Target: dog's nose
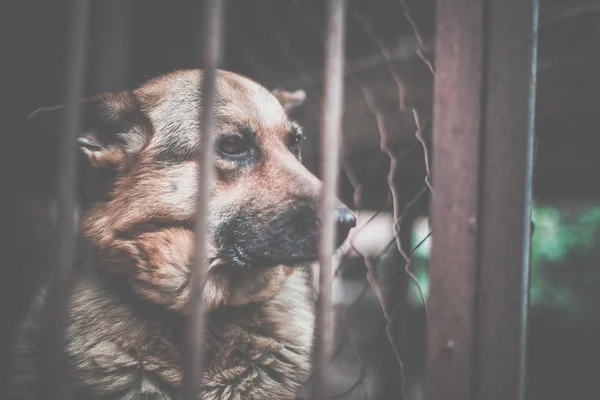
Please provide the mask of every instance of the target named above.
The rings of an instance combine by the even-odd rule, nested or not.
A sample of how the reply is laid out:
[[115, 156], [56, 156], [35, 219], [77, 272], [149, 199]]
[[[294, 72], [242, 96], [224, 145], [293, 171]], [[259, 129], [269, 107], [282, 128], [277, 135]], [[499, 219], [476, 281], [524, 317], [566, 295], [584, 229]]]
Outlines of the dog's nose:
[[356, 217], [346, 206], [342, 206], [337, 208], [337, 220], [338, 242], [341, 244], [347, 237], [351, 229], [356, 226]]

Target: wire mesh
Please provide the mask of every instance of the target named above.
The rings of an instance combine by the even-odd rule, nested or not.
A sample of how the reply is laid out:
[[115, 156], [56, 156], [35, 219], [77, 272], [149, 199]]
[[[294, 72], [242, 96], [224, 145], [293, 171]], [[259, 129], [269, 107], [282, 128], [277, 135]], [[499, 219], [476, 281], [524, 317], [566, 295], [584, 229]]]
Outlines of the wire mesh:
[[[332, 271], [327, 271], [333, 279], [334, 323], [330, 328], [335, 338], [331, 351], [329, 388], [324, 388], [325, 381], [316, 385], [318, 393], [330, 392], [330, 398], [352, 398], [358, 393], [366, 398], [384, 398], [389, 392], [376, 386], [390, 383], [376, 383], [385, 368], [393, 371], [387, 378], [403, 398], [410, 398], [405, 388], [404, 359], [397, 326], [402, 317], [399, 311], [405, 307], [407, 278], [418, 288], [423, 306], [426, 302], [417, 278], [412, 271], [412, 254], [429, 239], [430, 233], [411, 249], [410, 234], [415, 217], [424, 212], [431, 188], [429, 179], [428, 126], [421, 119], [421, 114], [428, 114], [427, 104], [421, 109], [410, 98], [410, 88], [396, 62], [418, 57], [421, 61], [418, 67], [433, 74], [433, 65], [428, 59], [432, 43], [422, 36], [406, 2], [398, 0], [398, 15], [404, 15], [404, 24], [413, 30], [414, 43], [398, 34], [401, 42], [398, 47], [388, 45], [374, 27], [378, 23], [356, 7], [356, 2], [350, 2], [345, 18], [351, 23], [359, 24], [363, 37], [375, 46], [381, 54], [343, 63], [345, 86], [361, 94], [364, 100], [363, 108], [373, 116], [373, 131], [369, 136], [378, 137], [378, 151], [370, 156], [370, 164], [366, 169], [357, 157], [345, 153], [339, 163], [334, 160], [332, 165], [339, 165], [344, 179], [352, 188], [351, 198], [358, 213], [370, 213], [353, 234], [355, 238], [388, 217], [391, 221], [383, 226], [387, 233], [377, 253], [365, 252], [353, 238], [337, 256], [338, 261]], [[82, 82], [86, 24], [89, 2], [74, 2], [80, 8], [73, 20], [77, 27], [77, 46], [70, 54], [74, 62], [69, 73], [69, 123], [65, 140], [72, 144], [77, 127], [77, 99], [82, 97]], [[396, 85], [397, 114], [411, 119], [414, 130], [413, 138], [398, 142], [396, 128], [388, 121], [389, 111], [381, 108], [378, 97], [382, 93], [364, 76], [383, 64]], [[222, 25], [220, 1], [209, 1], [202, 35], [206, 42], [204, 59], [206, 74], [203, 107], [212, 107], [210, 92], [214, 87], [214, 73], [218, 62], [219, 30]], [[282, 81], [283, 87], [298, 84], [314, 93], [321, 92], [319, 80], [324, 71], [309, 72], [277, 22], [265, 15], [265, 28], [278, 43], [278, 49], [293, 67], [298, 77]], [[201, 360], [199, 350], [204, 328], [202, 313], [192, 311], [186, 339], [190, 351], [186, 353], [183, 395], [192, 399], [199, 390], [200, 381], [189, 377], [201, 375]], [[397, 182], [405, 160], [423, 158], [423, 180], [410, 195]], [[373, 310], [374, 303], [384, 322], [373, 335], [363, 340], [355, 329], [366, 309]], [[305, 4], [295, 1], [294, 5], [309, 34], [325, 43], [324, 25], [306, 13]], [[339, 285], [345, 286], [346, 276], [357, 272], [357, 263], [360, 277], [357, 297], [340, 309]], [[379, 198], [377, 207], [363, 205], [365, 195], [371, 197], [369, 183], [384, 177], [388, 192]], [[202, 310], [201, 296], [203, 262], [194, 269], [191, 310]], [[358, 373], [353, 381], [338, 384], [341, 369], [346, 368], [348, 353]], [[74, 189], [74, 171], [67, 165], [65, 171], [59, 173], [63, 185], [62, 194]], [[59, 221], [72, 225], [72, 218], [66, 218], [64, 214], [76, 206], [67, 199], [59, 204]], [[73, 251], [69, 248], [63, 251], [61, 278], [66, 282], [73, 260], [64, 255]], [[373, 346], [383, 336], [388, 345], [378, 347], [375, 361], [363, 354], [365, 347]], [[202, 211], [207, 206], [200, 195], [197, 232], [201, 238], [206, 222]], [[211, 118], [203, 118], [204, 150], [209, 149]], [[265, 68], [258, 55], [248, 50], [248, 61], [258, 71]], [[382, 279], [382, 269], [391, 269], [394, 281], [391, 285]], [[204, 151], [200, 162], [205, 172], [210, 164], [210, 152]], [[203, 241], [196, 243], [198, 255], [204, 254]], [[338, 53], [329, 55], [339, 63], [345, 59]], [[211, 182], [202, 174], [199, 185], [206, 186]], [[386, 359], [386, 349], [391, 350], [391, 360]], [[328, 152], [326, 144], [321, 149], [327, 158]], [[65, 241], [74, 236], [63, 232]], [[328, 333], [321, 329], [317, 336]], [[49, 346], [57, 350], [61, 346]], [[205, 110], [203, 116], [210, 116]]]
[[[322, 272], [328, 274], [319, 280], [326, 288], [332, 280], [333, 323], [329, 329], [326, 323], [318, 326], [317, 341], [333, 331], [332, 349], [318, 353], [324, 356], [331, 352], [329, 361], [316, 357], [316, 376], [308, 380], [303, 396], [313, 384], [318, 395], [336, 399], [419, 399], [423, 370], [422, 350], [409, 352], [411, 347], [424, 347], [415, 336], [423, 332], [410, 325], [422, 325], [428, 313], [423, 276], [415, 272], [415, 254], [429, 245], [433, 232], [427, 231], [414, 238], [414, 227], [428, 212], [428, 201], [435, 189], [431, 183], [430, 146], [431, 94], [421, 94], [428, 91], [436, 74], [431, 58], [432, 40], [419, 29], [419, 20], [414, 14], [417, 3], [411, 7], [407, 1], [396, 0], [395, 18], [400, 21], [397, 33], [382, 32], [378, 20], [359, 2], [348, 1], [347, 21], [358, 27], [359, 36], [350, 37], [346, 46], [350, 51], [355, 40], [365, 42], [378, 53], [356, 59], [349, 55], [343, 67], [343, 77], [346, 89], [361, 97], [360, 111], [373, 122], [364, 136], [377, 143], [371, 152], [354, 150], [343, 153], [339, 164], [334, 156], [330, 166], [339, 166], [344, 184], [351, 189], [343, 194], [352, 201], [360, 222], [345, 247], [336, 254], [336, 268], [325, 268]], [[296, 76], [278, 81], [283, 86], [299, 85], [313, 93], [322, 92], [319, 81], [324, 72], [310, 70], [284, 33], [284, 27], [264, 12], [264, 28], [277, 43], [277, 50], [294, 69]], [[195, 398], [201, 382], [190, 377], [201, 376], [200, 349], [204, 327], [201, 312], [193, 312], [188, 339], [189, 355], [195, 356], [186, 361], [185, 398]], [[326, 41], [323, 22], [314, 19], [304, 2], [294, 1], [294, 8], [308, 35], [322, 43]], [[217, 52], [219, 45], [217, 30], [221, 24], [220, 10], [214, 8], [203, 25], [209, 45], [206, 50]], [[204, 111], [202, 170], [208, 171], [210, 163], [210, 136], [211, 114]], [[204, 94], [214, 92], [214, 77], [218, 56], [207, 52]], [[195, 267], [192, 310], [202, 310], [201, 294], [203, 262]], [[243, 46], [247, 63], [257, 71], [266, 71], [265, 61], [249, 47]], [[199, 239], [204, 236], [206, 200], [200, 197], [197, 230]], [[197, 242], [197, 259], [203, 261], [204, 241]], [[324, 143], [319, 150], [328, 155], [331, 144]], [[410, 292], [415, 292], [418, 304], [409, 302]], [[202, 107], [212, 107], [210, 93]], [[325, 117], [329, 117], [327, 104], [321, 104]], [[210, 182], [204, 175], [200, 182], [205, 188]], [[326, 314], [328, 300], [318, 310]], [[321, 163], [322, 176], [330, 170]], [[404, 169], [409, 168], [412, 179], [405, 176]], [[342, 49], [338, 53], [329, 55], [339, 60]], [[217, 0], [209, 2], [215, 7], [222, 2]], [[325, 180], [335, 187], [336, 182], [330, 178]], [[328, 374], [323, 375], [325, 364], [329, 366]], [[386, 80], [392, 78], [393, 87]]]
[[[356, 283], [355, 296], [343, 307], [337, 307], [334, 328], [336, 340], [331, 362], [333, 374], [331, 398], [396, 398], [409, 399], [418, 396], [414, 389], [409, 392], [401, 343], [401, 325], [405, 316], [400, 311], [406, 311], [407, 283], [399, 274], [403, 274], [416, 288], [425, 313], [427, 309], [424, 292], [419, 281], [412, 270], [412, 254], [431, 238], [430, 231], [411, 248], [412, 225], [417, 216], [426, 212], [429, 195], [433, 191], [430, 179], [430, 157], [428, 147], [428, 127], [421, 120], [420, 114], [430, 112], [426, 104], [421, 112], [415, 102], [408, 99], [407, 86], [397, 65], [396, 52], [388, 47], [373, 27], [378, 21], [372, 21], [351, 2], [348, 12], [350, 22], [358, 23], [365, 38], [375, 44], [382, 56], [378, 63], [383, 63], [396, 85], [397, 113], [412, 119], [414, 136], [398, 147], [397, 127], [385, 119], [391, 113], [381, 108], [377, 100], [382, 91], [376, 91], [371, 81], [361, 80], [360, 74], [373, 67], [363, 67], [361, 62], [347, 62], [345, 70], [346, 83], [360, 92], [364, 100], [364, 107], [374, 116], [374, 135], [379, 137], [379, 150], [365, 171], [358, 171], [365, 166], [348, 156], [341, 161], [341, 168], [352, 189], [351, 194], [356, 212], [360, 214], [364, 211], [370, 212], [355, 230], [347, 246], [341, 250], [337, 267], [334, 273], [341, 293]], [[432, 80], [434, 74], [433, 66], [427, 55], [430, 49], [404, 1], [398, 1], [405, 23], [413, 30], [417, 43], [412, 51], [422, 62], [420, 66], [428, 71]], [[415, 192], [398, 194], [403, 189], [397, 186], [399, 171], [409, 157], [422, 157], [423, 177], [422, 184], [410, 188]], [[388, 194], [375, 211], [363, 209], [363, 197], [373, 179], [385, 176]], [[370, 226], [388, 231], [390, 237], [379, 242], [380, 249], [376, 254], [364, 252], [360, 247], [361, 232], [369, 231]], [[365, 310], [380, 313], [384, 323], [359, 344], [360, 327]], [[296, 12], [315, 36], [323, 38], [322, 26], [307, 13], [300, 3], [296, 2]], [[396, 281], [386, 285], [381, 275], [382, 265], [387, 262]], [[306, 70], [300, 70], [298, 79], [294, 83], [314, 86], [314, 81]], [[358, 270], [364, 270], [364, 277], [354, 282], [344, 277], [357, 268], [356, 261], [360, 259]], [[282, 44], [282, 52], [296, 65], [300, 65], [290, 48]], [[387, 214], [391, 222], [382, 228], [376, 221]], [[397, 253], [391, 262], [386, 259], [391, 249]], [[378, 353], [373, 361], [373, 355], [365, 355], [365, 348]], [[388, 348], [393, 360], [385, 360]], [[354, 378], [348, 378], [348, 370], [354, 371]], [[417, 378], [409, 385], [418, 387]], [[380, 345], [383, 337], [388, 345]], [[392, 382], [381, 382], [382, 377]], [[391, 374], [383, 369], [392, 369]], [[386, 159], [389, 164], [382, 166]]]

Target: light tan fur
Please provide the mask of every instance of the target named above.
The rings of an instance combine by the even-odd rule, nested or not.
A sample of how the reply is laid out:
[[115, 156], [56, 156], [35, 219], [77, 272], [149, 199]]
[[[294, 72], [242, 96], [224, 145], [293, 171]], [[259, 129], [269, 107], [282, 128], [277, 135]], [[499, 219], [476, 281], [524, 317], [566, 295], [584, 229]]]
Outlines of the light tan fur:
[[[82, 252], [69, 305], [65, 339], [72, 387], [77, 399], [178, 399], [182, 375], [182, 357], [187, 350], [183, 334], [185, 316], [189, 313], [190, 271], [194, 256], [194, 228], [198, 173], [194, 158], [199, 144], [199, 106], [202, 72], [180, 71], [149, 81], [132, 92], [111, 93], [87, 101], [90, 117], [85, 120], [81, 143], [82, 153], [93, 177], [88, 192], [92, 194], [82, 218]], [[313, 214], [321, 183], [300, 164], [298, 155], [289, 150], [289, 134], [295, 129], [287, 114], [303, 97], [300, 92], [287, 96], [278, 91], [275, 96], [253, 81], [222, 70], [218, 75], [216, 140], [232, 132], [251, 130], [261, 158], [252, 164], [241, 164], [226, 157], [216, 157], [214, 183], [210, 192], [209, 247], [210, 266], [204, 294], [207, 328], [204, 348], [206, 363], [202, 379], [202, 400], [225, 400], [293, 399], [309, 373], [314, 324], [313, 299], [308, 274], [308, 260], [314, 259], [314, 245], [316, 226], [308, 225], [310, 237], [299, 236], [282, 244], [281, 237], [294, 230], [280, 216], [294, 215], [304, 203]], [[39, 377], [46, 372], [38, 368], [38, 337], [47, 333], [43, 321], [45, 294], [42, 290], [24, 324], [17, 352], [14, 399], [39, 399]], [[244, 268], [232, 263], [227, 242], [231, 228], [237, 232], [237, 240], [255, 240], [246, 247], [260, 256], [271, 257], [271, 246], [282, 254], [289, 248], [290, 260], [299, 260], [296, 266], [271, 265], [266, 268]], [[274, 230], [264, 234], [255, 224]]]

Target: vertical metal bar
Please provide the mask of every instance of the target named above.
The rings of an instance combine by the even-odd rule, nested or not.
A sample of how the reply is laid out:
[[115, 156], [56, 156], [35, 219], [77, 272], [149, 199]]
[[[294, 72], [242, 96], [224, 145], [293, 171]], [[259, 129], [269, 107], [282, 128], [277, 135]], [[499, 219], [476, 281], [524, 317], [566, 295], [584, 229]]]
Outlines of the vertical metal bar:
[[483, 88], [483, 5], [481, 0], [438, 0], [436, 4], [437, 26], [435, 60], [436, 71], [434, 95], [433, 156], [433, 184], [435, 192], [432, 196], [431, 211], [433, 237], [430, 270], [430, 289], [428, 301], [426, 399], [431, 400], [470, 400], [472, 380], [472, 347], [474, 339], [474, 315], [476, 263], [476, 228], [478, 185], [478, 159], [481, 125], [480, 119], [481, 109], [480, 99]]
[[199, 115], [201, 142], [198, 158], [198, 177], [197, 216], [195, 232], [195, 264], [192, 269], [191, 278], [191, 290], [187, 330], [187, 346], [184, 355], [183, 386], [183, 399], [192, 400], [198, 400], [201, 389], [202, 367], [202, 352], [204, 336], [204, 316], [203, 293], [206, 271], [208, 267], [206, 238], [207, 234], [209, 193], [213, 174], [213, 147], [212, 143], [216, 116], [214, 111], [216, 92], [217, 69], [220, 61], [222, 16], [223, 0], [204, 0], [203, 41], [203, 51], [204, 71], [201, 85]]
[[434, 193], [431, 206], [433, 230], [427, 346], [427, 379], [426, 398], [433, 400], [462, 400], [523, 399], [524, 362], [528, 277], [534, 92], [537, 1], [508, 0], [498, 1], [462, 0], [438, 0], [437, 5], [436, 75], [434, 109]]
[[344, 58], [345, 12], [345, 0], [328, 0], [325, 70], [324, 79], [325, 83], [321, 132], [321, 161], [323, 181], [323, 186], [321, 195], [320, 214], [321, 225], [320, 234], [320, 254], [319, 295], [317, 303], [317, 325], [315, 345], [314, 370], [314, 384], [312, 398], [316, 400], [323, 400], [328, 399], [328, 376], [327, 369], [331, 352], [331, 297], [333, 273], [333, 258], [335, 249], [337, 193], [339, 169], [340, 140], [343, 106]]
[[50, 323], [48, 338], [49, 342], [44, 348], [45, 353], [44, 358], [46, 373], [42, 387], [42, 393], [48, 394], [44, 398], [63, 400], [70, 398], [70, 393], [66, 384], [66, 363], [64, 357], [64, 327], [67, 315], [67, 307], [70, 290], [69, 284], [75, 259], [78, 225], [76, 217], [77, 208], [76, 193], [76, 139], [81, 127], [80, 100], [82, 96], [85, 72], [86, 47], [90, 14], [90, 0], [76, 0], [72, 11], [69, 50], [66, 77], [67, 84], [64, 129], [60, 137], [57, 196], [57, 221], [58, 237], [56, 263], [49, 295], [47, 313]]
[[486, 162], [481, 162], [480, 223], [477, 307], [477, 331], [474, 398], [488, 400], [523, 399], [525, 394], [525, 345], [529, 288], [529, 275], [534, 127], [534, 118], [538, 0], [504, 0], [490, 2], [488, 44], [485, 123], [485, 139], [481, 149]]

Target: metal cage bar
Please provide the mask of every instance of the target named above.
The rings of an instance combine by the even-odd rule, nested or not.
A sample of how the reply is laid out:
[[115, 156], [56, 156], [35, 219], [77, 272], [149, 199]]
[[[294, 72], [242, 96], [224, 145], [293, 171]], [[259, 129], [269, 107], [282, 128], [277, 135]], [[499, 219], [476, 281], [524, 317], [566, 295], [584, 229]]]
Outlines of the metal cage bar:
[[320, 213], [321, 226], [320, 231], [319, 256], [319, 294], [317, 304], [317, 318], [314, 362], [313, 366], [315, 379], [312, 396], [314, 400], [323, 400], [328, 399], [328, 378], [327, 369], [331, 353], [331, 301], [336, 227], [337, 190], [339, 173], [340, 141], [343, 106], [344, 60], [345, 14], [345, 0], [329, 0], [327, 4], [327, 28], [325, 48], [326, 52], [324, 79], [325, 83], [321, 127], [321, 167], [323, 184], [321, 196]]
[[49, 325], [48, 345], [42, 347], [44, 350], [43, 361], [45, 365], [46, 374], [42, 383], [42, 391], [47, 399], [67, 400], [71, 395], [65, 381], [66, 370], [63, 349], [64, 330], [67, 314], [67, 307], [70, 291], [70, 282], [76, 255], [77, 235], [78, 229], [76, 188], [77, 166], [76, 140], [81, 124], [80, 101], [83, 91], [85, 72], [86, 51], [90, 18], [90, 0], [80, 0], [74, 2], [71, 19], [69, 50], [66, 74], [66, 101], [63, 131], [60, 136], [57, 190], [57, 239], [55, 263], [49, 295], [47, 315], [52, 317], [48, 319]]
[[537, 0], [512, 0], [492, 1], [470, 0], [438, 0], [437, 5], [436, 77], [434, 106], [433, 175], [435, 192], [431, 203], [434, 237], [432, 245], [428, 326], [426, 397], [431, 400], [481, 400], [522, 399], [524, 395], [525, 369], [525, 343], [528, 296], [534, 99], [537, 21]]
[[209, 193], [213, 172], [213, 142], [215, 119], [215, 104], [217, 69], [220, 61], [223, 12], [223, 0], [204, 0], [203, 49], [204, 72], [201, 81], [202, 90], [200, 97], [199, 117], [201, 136], [201, 142], [198, 158], [198, 183], [197, 210], [195, 234], [195, 263], [191, 275], [191, 289], [189, 309], [187, 320], [187, 347], [189, 351], [184, 354], [183, 387], [183, 399], [194, 400], [199, 398], [202, 382], [202, 350], [203, 346], [205, 321], [203, 299], [203, 292], [206, 272], [208, 268], [207, 249], [207, 236]]

